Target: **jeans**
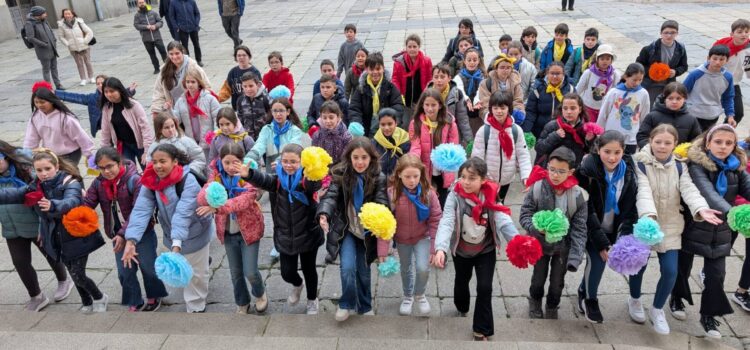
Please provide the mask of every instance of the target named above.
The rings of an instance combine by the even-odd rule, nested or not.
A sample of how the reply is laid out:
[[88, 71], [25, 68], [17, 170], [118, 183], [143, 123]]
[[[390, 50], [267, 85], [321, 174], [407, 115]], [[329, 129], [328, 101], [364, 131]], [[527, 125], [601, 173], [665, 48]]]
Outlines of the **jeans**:
[[83, 305], [88, 306], [93, 304], [93, 300], [99, 300], [104, 296], [94, 281], [87, 277], [86, 272], [86, 266], [88, 258], [88, 255], [82, 257], [65, 263], [71, 278], [73, 281], [80, 296]]
[[298, 260], [302, 270], [306, 287], [307, 300], [315, 300], [317, 297], [318, 277], [316, 267], [316, 263], [317, 249], [311, 251], [293, 255], [280, 254], [280, 269], [283, 280], [291, 284], [296, 287], [300, 287], [304, 282], [297, 272]]
[[143, 280], [147, 298], [161, 298], [166, 297], [168, 293], [163, 283], [156, 275], [155, 266], [157, 242], [157, 237], [153, 228], [145, 232], [142, 238], [136, 246], [136, 251], [138, 255], [138, 264], [134, 264], [129, 268], [125, 267], [121, 260], [124, 250], [114, 254], [118, 273], [118, 278], [122, 288], [122, 296], [121, 305], [138, 306], [143, 304], [143, 300], [141, 292], [140, 284], [137, 277], [137, 272], [140, 269]]
[[162, 58], [162, 61], [166, 62], [167, 56], [166, 50], [162, 40], [158, 40], [151, 42], [143, 42], [144, 45], [149, 55], [152, 64], [156, 70], [160, 70], [160, 64], [158, 59], [156, 55], [157, 48]]
[[[416, 295], [421, 296], [425, 294], [426, 285], [428, 281], [430, 269], [429, 264], [429, 258], [431, 250], [431, 241], [429, 237], [425, 237], [413, 245], [399, 243], [396, 247], [398, 251], [400, 261], [402, 285], [403, 293], [405, 297], [412, 297]], [[412, 267], [413, 261], [416, 269], [416, 279], [414, 270]]]
[[43, 77], [45, 81], [52, 83], [57, 87], [61, 86], [61, 83], [59, 77], [57, 65], [57, 59], [58, 58], [54, 57], [50, 59], [40, 59], [42, 67], [43, 73]]
[[246, 244], [241, 234], [225, 234], [224, 245], [229, 265], [230, 273], [234, 291], [234, 297], [236, 305], [241, 306], [250, 304], [250, 297], [245, 279], [250, 283], [253, 296], [257, 298], [262, 296], [265, 292], [265, 285], [258, 267], [259, 241], [249, 245]]
[[[657, 254], [659, 260], [661, 276], [657, 284], [656, 290], [653, 303], [653, 307], [657, 309], [662, 309], [671, 293], [677, 279], [678, 259], [678, 250], [669, 250], [665, 252]], [[638, 274], [629, 277], [630, 296], [636, 299], [641, 297], [641, 288], [643, 276], [647, 266], [644, 266]]]
[[550, 283], [548, 289], [546, 304], [548, 308], [556, 308], [559, 306], [561, 297], [564, 287], [564, 278], [567, 271], [567, 251], [565, 254], [543, 255], [534, 266], [529, 293], [531, 298], [537, 300], [541, 300], [544, 295], [544, 288], [549, 272], [549, 279]]
[[122, 154], [123, 158], [130, 160], [135, 164], [143, 168], [141, 164], [141, 158], [145, 150], [137, 148], [137, 144], [130, 144], [122, 143]]
[[32, 257], [31, 244], [37, 246], [44, 256], [55, 274], [57, 281], [62, 282], [67, 279], [67, 275], [65, 267], [61, 262], [56, 262], [45, 254], [43, 249], [38, 244], [36, 239], [26, 238], [19, 237], [19, 238], [6, 239], [7, 244], [13, 265], [26, 289], [30, 297], [38, 296], [41, 292], [36, 271], [32, 264]]
[[234, 48], [240, 45], [241, 40], [239, 36], [240, 15], [235, 15], [233, 16], [222, 16], [221, 18], [223, 27], [227, 35], [232, 39], [234, 43]]
[[195, 53], [193, 57], [198, 63], [202, 62], [201, 58], [202, 58], [201, 50], [199, 42], [199, 33], [197, 29], [196, 31], [190, 32], [179, 31], [179, 40], [185, 48], [187, 54], [189, 55], [188, 43], [190, 39], [193, 43]]
[[339, 303], [339, 308], [351, 310], [354, 309], [357, 313], [362, 314], [372, 310], [371, 277], [369, 264], [366, 261], [365, 242], [347, 231], [341, 243], [340, 252], [340, 277], [342, 285], [342, 293]]
[[493, 251], [470, 258], [464, 258], [457, 255], [454, 258], [455, 273], [454, 290], [454, 303], [458, 311], [462, 313], [468, 313], [470, 305], [470, 299], [469, 282], [472, 276], [472, 270], [476, 271], [477, 278], [476, 295], [475, 305], [473, 319], [473, 331], [488, 337], [494, 335], [494, 323], [491, 299], [496, 260], [496, 253], [493, 249]]
[[586, 248], [587, 260], [584, 275], [584, 277], [579, 287], [579, 291], [584, 292], [586, 299], [592, 300], [596, 300], [598, 293], [598, 287], [601, 281], [606, 265], [605, 261], [603, 261], [599, 253], [595, 248], [589, 247]]

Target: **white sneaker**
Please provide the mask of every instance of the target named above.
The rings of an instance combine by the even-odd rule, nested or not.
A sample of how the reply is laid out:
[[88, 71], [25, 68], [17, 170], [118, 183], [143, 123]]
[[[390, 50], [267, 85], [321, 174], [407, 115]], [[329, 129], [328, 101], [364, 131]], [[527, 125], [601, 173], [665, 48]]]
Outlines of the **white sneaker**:
[[48, 305], [50, 301], [44, 293], [40, 293], [40, 294], [34, 297], [30, 298], [25, 307], [25, 310], [34, 312], [38, 312]]
[[92, 305], [84, 305], [79, 309], [82, 313], [86, 314], [90, 313], [94, 310], [93, 309]]
[[58, 281], [58, 286], [55, 292], [54, 297], [54, 302], [59, 302], [67, 298], [71, 292], [74, 287], [73, 281], [69, 278], [62, 282]]
[[411, 315], [412, 311], [413, 301], [414, 303], [414, 298], [412, 297], [405, 297], [402, 302], [399, 309], [399, 314], [404, 316], [408, 316]]
[[659, 309], [652, 307], [649, 311], [650, 318], [653, 325], [653, 328], [656, 333], [663, 335], [668, 335], [670, 332], [669, 324], [666, 320], [665, 315], [663, 309]]
[[299, 302], [301, 293], [304, 285], [304, 284], [301, 285], [297, 287], [295, 287], [294, 285], [291, 293], [288, 298], [288, 303], [291, 305], [295, 305]]
[[87, 80], [84, 79], [83, 81], [82, 79], [79, 85], [81, 86], [85, 86], [87, 84]]
[[104, 293], [102, 298], [98, 300], [94, 300], [93, 302], [92, 309], [93, 307], [93, 312], [102, 313], [107, 311], [107, 307], [108, 303], [109, 300], [107, 295], [105, 294]]
[[306, 308], [306, 314], [309, 315], [317, 315], [319, 311], [319, 301], [317, 298], [313, 300], [308, 300]]
[[348, 309], [343, 309], [339, 307], [336, 312], [335, 315], [335, 320], [340, 322], [344, 321], [348, 319], [350, 313]]
[[91, 78], [90, 81], [91, 84], [95, 84], [96, 82], [96, 78], [94, 77], [95, 78]]
[[416, 297], [416, 301], [418, 308], [420, 316], [429, 316], [431, 309], [429, 302], [426, 297], [423, 294], [422, 296], [418, 296]]
[[371, 310], [367, 312], [362, 314], [364, 316], [373, 316], [375, 315], [374, 310]]
[[642, 324], [646, 321], [645, 313], [640, 299], [629, 298], [628, 303], [628, 309], [630, 317], [633, 321], [637, 323]]

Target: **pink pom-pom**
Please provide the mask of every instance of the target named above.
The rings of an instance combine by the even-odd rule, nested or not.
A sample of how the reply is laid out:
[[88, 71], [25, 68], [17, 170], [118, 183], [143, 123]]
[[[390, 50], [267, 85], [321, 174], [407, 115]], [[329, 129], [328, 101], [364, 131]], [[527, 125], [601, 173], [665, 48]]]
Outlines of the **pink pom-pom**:
[[205, 140], [207, 144], [211, 144], [215, 136], [215, 132], [213, 130], [206, 132], [204, 139]]
[[598, 136], [604, 133], [604, 129], [602, 127], [595, 123], [591, 122], [588, 122], [583, 125], [583, 131], [587, 133], [591, 133]]

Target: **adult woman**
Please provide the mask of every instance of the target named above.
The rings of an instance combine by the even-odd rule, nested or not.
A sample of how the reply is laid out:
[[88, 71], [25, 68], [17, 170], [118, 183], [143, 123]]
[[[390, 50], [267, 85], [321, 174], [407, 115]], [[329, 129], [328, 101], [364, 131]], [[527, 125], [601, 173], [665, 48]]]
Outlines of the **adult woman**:
[[75, 12], [67, 8], [62, 10], [61, 18], [58, 22], [58, 35], [60, 40], [69, 50], [71, 55], [74, 59], [81, 79], [80, 85], [84, 86], [87, 82], [96, 83], [91, 60], [89, 43], [94, 39], [93, 31], [84, 23], [83, 19], [77, 17]]
[[206, 85], [206, 89], [210, 89], [210, 82], [206, 74], [196, 61], [187, 56], [184, 46], [179, 41], [171, 41], [167, 47], [169, 59], [162, 67], [161, 72], [155, 83], [154, 90], [152, 98], [151, 111], [154, 116], [160, 112], [171, 110], [175, 103], [184, 92], [182, 83], [185, 74], [189, 69], [198, 71]]

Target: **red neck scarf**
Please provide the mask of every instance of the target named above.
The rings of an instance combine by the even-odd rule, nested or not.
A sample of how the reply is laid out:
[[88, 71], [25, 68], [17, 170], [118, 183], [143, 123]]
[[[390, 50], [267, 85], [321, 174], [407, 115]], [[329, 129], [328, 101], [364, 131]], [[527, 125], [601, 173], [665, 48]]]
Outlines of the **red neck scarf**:
[[475, 204], [472, 210], [472, 217], [476, 223], [483, 226], [487, 224], [487, 220], [482, 217], [482, 213], [485, 208], [491, 210], [504, 213], [511, 216], [511, 209], [499, 203], [495, 202], [499, 187], [493, 182], [487, 181], [480, 186], [480, 191], [484, 196], [485, 200], [482, 204], [478, 195], [473, 193], [467, 193], [462, 187], [460, 183], [456, 183], [454, 190], [458, 195], [465, 199], [471, 200]]
[[578, 133], [574, 126], [571, 125], [564, 121], [562, 117], [561, 116], [557, 118], [557, 123], [560, 128], [567, 134], [571, 134], [573, 138], [576, 143], [582, 146], [586, 146], [585, 145], [582, 138], [581, 137]]
[[423, 53], [420, 50], [415, 60], [413, 63], [410, 55], [406, 52], [404, 52], [404, 60], [408, 71], [405, 75], [408, 79], [414, 76], [417, 70], [419, 70], [423, 63], [424, 57]]
[[41, 181], [37, 180], [37, 184], [36, 189], [35, 191], [27, 192], [24, 197], [24, 205], [27, 207], [32, 207], [38, 203], [44, 196], [44, 194], [42, 188]]
[[739, 45], [735, 45], [732, 36], [723, 38], [716, 41], [713, 46], [719, 45], [723, 45], [727, 46], [730, 50], [730, 57], [735, 55], [747, 47], [750, 43], [750, 38], [743, 43]]
[[[502, 125], [490, 112], [486, 118], [490, 126], [491, 126], [498, 131], [498, 135], [499, 141], [501, 148], [507, 159], [510, 159], [512, 156], [514, 148], [513, 142], [510, 136], [505, 130], [510, 127], [512, 127], [513, 120], [507, 115]], [[489, 142], [486, 139], [485, 142]]]
[[160, 179], [153, 168], [153, 163], [149, 163], [143, 173], [141, 179], [142, 185], [149, 189], [158, 193], [165, 205], [169, 203], [167, 196], [163, 191], [167, 188], [178, 183], [183, 178], [183, 167], [178, 165], [173, 168], [171, 172], [166, 178]]
[[117, 192], [117, 186], [120, 180], [123, 176], [126, 170], [126, 166], [120, 163], [120, 170], [118, 174], [114, 179], [110, 180], [104, 178], [101, 182], [108, 200], [112, 201], [116, 200]]
[[553, 190], [562, 192], [566, 191], [575, 186], [578, 185], [578, 179], [574, 176], [569, 176], [562, 184], [556, 185], [551, 182], [549, 178], [548, 171], [540, 166], [535, 164], [526, 182], [526, 187], [529, 188], [536, 182], [540, 180], [545, 179], [549, 183]]
[[189, 109], [189, 113], [191, 117], [200, 116], [207, 118], [207, 114], [202, 110], [198, 107], [197, 102], [201, 95], [202, 90], [198, 90], [195, 95], [191, 96], [190, 91], [185, 91], [185, 99], [188, 105]]
[[364, 68], [359, 68], [356, 63], [353, 63], [352, 66], [352, 73], [353, 73], [355, 77], [360, 77], [364, 70]]

